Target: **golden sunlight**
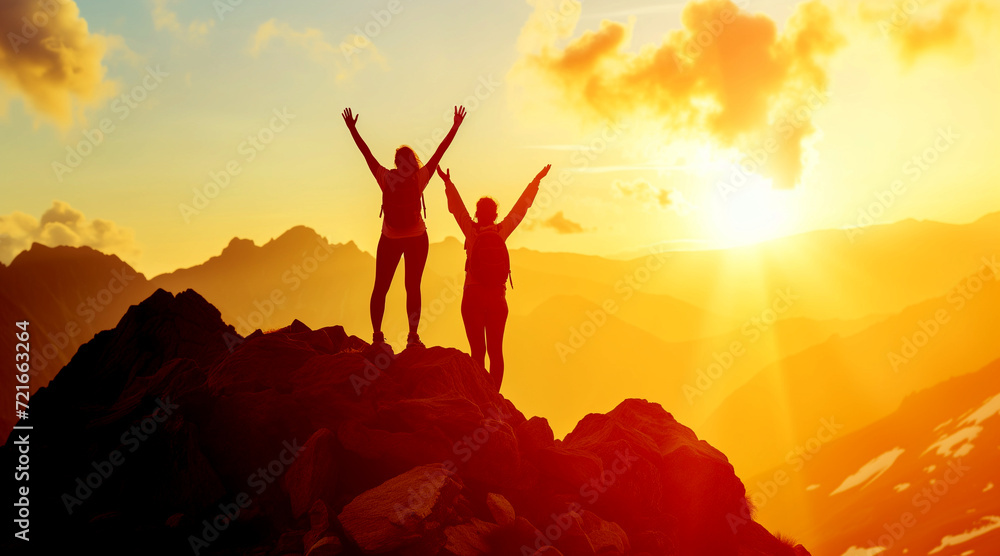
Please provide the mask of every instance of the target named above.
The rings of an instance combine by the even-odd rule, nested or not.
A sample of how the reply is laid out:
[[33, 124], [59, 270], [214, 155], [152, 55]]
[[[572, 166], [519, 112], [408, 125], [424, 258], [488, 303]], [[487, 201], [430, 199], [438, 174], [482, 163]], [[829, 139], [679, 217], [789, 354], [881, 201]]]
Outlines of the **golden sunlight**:
[[752, 244], [787, 234], [790, 217], [789, 203], [791, 198], [788, 192], [773, 189], [770, 180], [752, 173], [741, 187], [724, 189], [711, 196], [710, 209], [706, 217], [710, 219], [711, 227], [716, 231], [719, 241], [728, 246]]

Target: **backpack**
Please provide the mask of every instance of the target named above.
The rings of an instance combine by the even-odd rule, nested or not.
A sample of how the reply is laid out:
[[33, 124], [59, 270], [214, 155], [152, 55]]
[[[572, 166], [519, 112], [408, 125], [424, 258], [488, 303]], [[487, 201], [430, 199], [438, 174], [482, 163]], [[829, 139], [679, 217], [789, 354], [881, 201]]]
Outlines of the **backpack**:
[[509, 277], [512, 289], [513, 284], [508, 250], [503, 239], [498, 232], [496, 226], [487, 226], [480, 229], [469, 255], [466, 269], [478, 283], [488, 286], [498, 286], [503, 287]]
[[420, 189], [416, 173], [407, 178], [401, 177], [396, 171], [390, 171], [386, 186], [383, 190], [383, 197], [380, 217], [384, 214], [386, 223], [393, 229], [403, 229], [410, 228], [417, 224], [422, 206], [426, 218], [426, 206], [423, 200], [423, 194]]

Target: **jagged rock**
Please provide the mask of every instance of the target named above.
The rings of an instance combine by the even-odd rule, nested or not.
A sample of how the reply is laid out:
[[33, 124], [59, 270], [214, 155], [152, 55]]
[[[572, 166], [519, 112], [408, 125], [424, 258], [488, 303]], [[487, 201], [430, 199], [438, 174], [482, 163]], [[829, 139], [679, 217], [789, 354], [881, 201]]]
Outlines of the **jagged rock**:
[[500, 487], [509, 487], [515, 484], [520, 473], [521, 459], [517, 440], [512, 426], [505, 421], [485, 417], [471, 433], [462, 436], [461, 447], [456, 451], [460, 462], [466, 460], [462, 469], [464, 476], [483, 483]]
[[515, 511], [513, 507], [507, 499], [501, 495], [496, 493], [488, 493], [486, 499], [487, 505], [494, 520], [498, 525], [503, 526], [512, 525], [516, 518]]
[[510, 529], [511, 544], [515, 545], [515, 550], [519, 553], [525, 552], [524, 548], [529, 548], [532, 550], [536, 550], [545, 544], [544, 534], [535, 527], [532, 523], [522, 516], [517, 516], [514, 523]]
[[544, 479], [563, 483], [571, 492], [580, 490], [581, 486], [587, 484], [595, 478], [599, 478], [603, 470], [602, 460], [596, 455], [589, 451], [568, 447], [564, 441], [539, 450], [535, 461]]
[[328, 507], [323, 500], [316, 500], [313, 504], [309, 511], [310, 529], [303, 537], [303, 543], [305, 547], [310, 547], [327, 535], [331, 525]]
[[604, 520], [589, 510], [583, 510], [580, 514], [582, 527], [595, 553], [611, 555], [622, 555], [628, 552], [631, 547], [626, 533], [618, 524]]
[[339, 554], [343, 551], [343, 546], [341, 540], [335, 536], [328, 536], [320, 539], [310, 547], [306, 553], [306, 556], [335, 556]]
[[555, 444], [554, 434], [548, 422], [545, 418], [535, 416], [519, 424], [515, 431], [519, 444], [520, 448], [523, 453], [532, 453]]
[[674, 534], [677, 550], [682, 553], [710, 553], [720, 556], [735, 554], [739, 543], [724, 516], [739, 511], [745, 501], [745, 490], [725, 456], [675, 420], [657, 404], [635, 399], [624, 401], [608, 414], [589, 414], [567, 435], [563, 444], [568, 448], [588, 452], [599, 458], [602, 469], [589, 480], [581, 492], [596, 513], [611, 519], [627, 529], [658, 529], [665, 519], [675, 523]]
[[303, 544], [303, 533], [300, 531], [291, 531], [282, 534], [278, 541], [276, 546], [272, 553], [276, 556], [288, 554], [302, 554], [304, 549]]
[[491, 552], [490, 538], [499, 529], [498, 525], [474, 518], [470, 522], [445, 528], [446, 543], [444, 549], [456, 556], [477, 556]]
[[582, 519], [579, 513], [572, 511], [563, 514], [557, 522], [558, 529], [554, 535], [549, 532], [551, 528], [546, 528], [546, 534], [555, 547], [559, 548], [562, 553], [574, 556], [595, 556], [595, 550], [582, 526]]
[[452, 478], [452, 472], [440, 464], [419, 466], [359, 495], [344, 507], [338, 518], [346, 533], [361, 550], [367, 553], [382, 553], [415, 543], [441, 527], [462, 486]]
[[336, 436], [328, 429], [322, 428], [313, 433], [306, 442], [300, 455], [290, 466], [285, 476], [285, 486], [289, 494], [293, 516], [298, 517], [308, 512], [316, 500], [331, 500], [335, 494], [337, 473], [336, 458]]

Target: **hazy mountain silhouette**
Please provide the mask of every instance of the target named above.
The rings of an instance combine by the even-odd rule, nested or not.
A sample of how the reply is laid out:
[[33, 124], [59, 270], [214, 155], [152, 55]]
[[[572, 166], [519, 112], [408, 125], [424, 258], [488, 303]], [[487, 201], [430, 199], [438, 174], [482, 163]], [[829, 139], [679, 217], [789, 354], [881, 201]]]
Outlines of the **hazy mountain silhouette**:
[[[324, 322], [342, 322], [346, 325], [359, 325], [368, 322], [368, 298], [374, 266], [373, 258], [352, 243], [332, 245], [309, 228], [297, 226], [259, 247], [249, 240], [235, 239], [218, 255], [199, 265], [156, 276], [150, 282], [156, 287], [177, 293], [194, 287], [220, 308], [224, 318], [245, 335], [257, 328], [269, 329], [284, 325], [296, 318], [308, 324]], [[272, 293], [279, 292], [282, 303], [275, 303]]]
[[[574, 416], [612, 407], [616, 399], [644, 395], [670, 406], [677, 417], [698, 427], [727, 397], [767, 365], [828, 339], [835, 334], [853, 334], [882, 319], [878, 317], [849, 321], [817, 321], [799, 318], [781, 320], [751, 335], [743, 332], [741, 324], [723, 334], [682, 342], [667, 342], [650, 330], [603, 311], [600, 305], [580, 296], [554, 296], [527, 315], [511, 317], [506, 341], [516, 347], [507, 355], [508, 363], [515, 368], [535, 370], [513, 374], [506, 379], [508, 391], [526, 411], [563, 410], [549, 418], [556, 431], [567, 431], [575, 424]], [[717, 380], [708, 375], [720, 361], [729, 365]], [[724, 357], [735, 341], [741, 344], [741, 354]], [[619, 368], [613, 377], [607, 377], [609, 365]], [[671, 320], [670, 313], [653, 315], [662, 320]]]
[[[758, 505], [758, 519], [767, 526], [785, 531], [804, 542], [818, 554], [844, 554], [851, 546], [867, 549], [880, 543], [887, 548], [885, 555], [933, 553], [947, 536], [959, 541], [963, 532], [987, 529], [1000, 520], [1000, 483], [996, 473], [1000, 462], [1000, 361], [995, 361], [979, 371], [954, 378], [906, 397], [898, 408], [889, 415], [854, 432], [840, 435], [810, 454], [808, 461], [796, 455], [791, 461], [747, 481], [748, 491], [766, 503]], [[993, 554], [1000, 545], [1000, 530], [992, 530], [946, 548], [945, 553], [964, 554]], [[845, 481], [881, 455], [902, 449], [889, 466], [872, 466], [871, 480], [859, 475], [857, 485], [832, 495]], [[773, 476], [783, 471], [789, 480], [778, 488]], [[900, 518], [909, 512], [914, 519], [903, 524]]]
[[[981, 265], [981, 257], [996, 253], [997, 239], [1000, 235], [1000, 213], [994, 213], [968, 224], [960, 225], [911, 220], [863, 229], [863, 233], [852, 238], [843, 230], [826, 230], [797, 235], [726, 250], [673, 252], [663, 269], [652, 274], [643, 292], [666, 294], [706, 310], [737, 316], [755, 314], [769, 304], [776, 288], [792, 287], [800, 297], [785, 317], [803, 316], [816, 319], [851, 319], [895, 313], [920, 301], [938, 296]], [[631, 261], [612, 260], [573, 254], [555, 254], [520, 250], [519, 267], [545, 272], [561, 269], [607, 284], [613, 284], [635, 270], [637, 262], [649, 256], [637, 252]]]
[[[982, 289], [966, 298], [953, 289], [943, 296], [923, 302], [849, 337], [836, 336], [775, 363], [760, 372], [726, 399], [707, 421], [698, 427], [700, 434], [725, 450], [740, 472], [754, 474], [779, 462], [782, 454], [814, 435], [821, 419], [833, 416], [846, 427], [845, 432], [855, 430], [893, 411], [907, 394], [935, 385], [951, 377], [975, 371], [1000, 356], [1000, 342], [996, 341], [1000, 320], [1000, 283], [991, 279], [981, 283]], [[773, 432], [749, 445], [744, 440], [762, 427]], [[935, 316], [941, 310], [948, 322], [935, 325]], [[890, 352], [907, 359], [890, 359]], [[973, 277], [952, 285], [956, 289]]]
[[[550, 543], [563, 555], [670, 553], [801, 555], [809, 553], [777, 539], [752, 520], [733, 528], [731, 516], [747, 513], [745, 490], [724, 455], [697, 437], [656, 403], [628, 399], [606, 414], [588, 414], [563, 441], [555, 440], [545, 418], [527, 418], [492, 388], [488, 375], [460, 351], [440, 348], [407, 351], [391, 363], [339, 326], [313, 330], [298, 321], [268, 334], [257, 332], [233, 344], [234, 328], [224, 323], [218, 310], [192, 290], [175, 296], [161, 290], [128, 311], [117, 326], [92, 338], [32, 403], [32, 540], [49, 551], [99, 543], [106, 553], [201, 554], [347, 554], [378, 553], [471, 555], [529, 553]], [[4, 461], [12, 463], [17, 450], [12, 437], [0, 452]]]
[[[0, 265], [0, 316], [9, 325], [16, 321], [29, 320], [32, 369], [31, 386], [35, 389], [48, 383], [70, 359], [81, 344], [91, 339], [97, 332], [114, 327], [130, 305], [137, 303], [153, 291], [143, 275], [113, 255], [107, 255], [88, 247], [48, 247], [35, 243], [30, 250], [22, 252], [7, 266]], [[0, 404], [0, 436], [5, 438], [13, 423], [13, 396], [4, 396]], [[4, 340], [0, 345], [0, 356], [5, 361], [14, 361], [14, 342]], [[14, 373], [1, 373], [0, 388], [7, 392], [14, 392]]]

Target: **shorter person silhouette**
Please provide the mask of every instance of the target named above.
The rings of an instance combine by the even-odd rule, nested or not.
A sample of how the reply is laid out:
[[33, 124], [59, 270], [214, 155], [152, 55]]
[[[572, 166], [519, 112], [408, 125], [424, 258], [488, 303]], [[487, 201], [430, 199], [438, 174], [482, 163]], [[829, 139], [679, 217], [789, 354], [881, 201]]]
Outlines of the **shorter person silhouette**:
[[505, 241], [524, 218], [538, 191], [540, 182], [547, 174], [552, 165], [547, 165], [532, 180], [504, 219], [497, 224], [498, 204], [492, 197], [483, 197], [476, 203], [476, 219], [471, 218], [458, 191], [450, 177], [450, 171], [437, 170], [445, 185], [448, 207], [465, 236], [466, 272], [461, 311], [473, 359], [484, 369], [487, 352], [490, 360], [489, 372], [498, 391], [504, 375], [503, 338], [508, 312], [505, 296], [507, 280], [511, 278], [509, 257]]

